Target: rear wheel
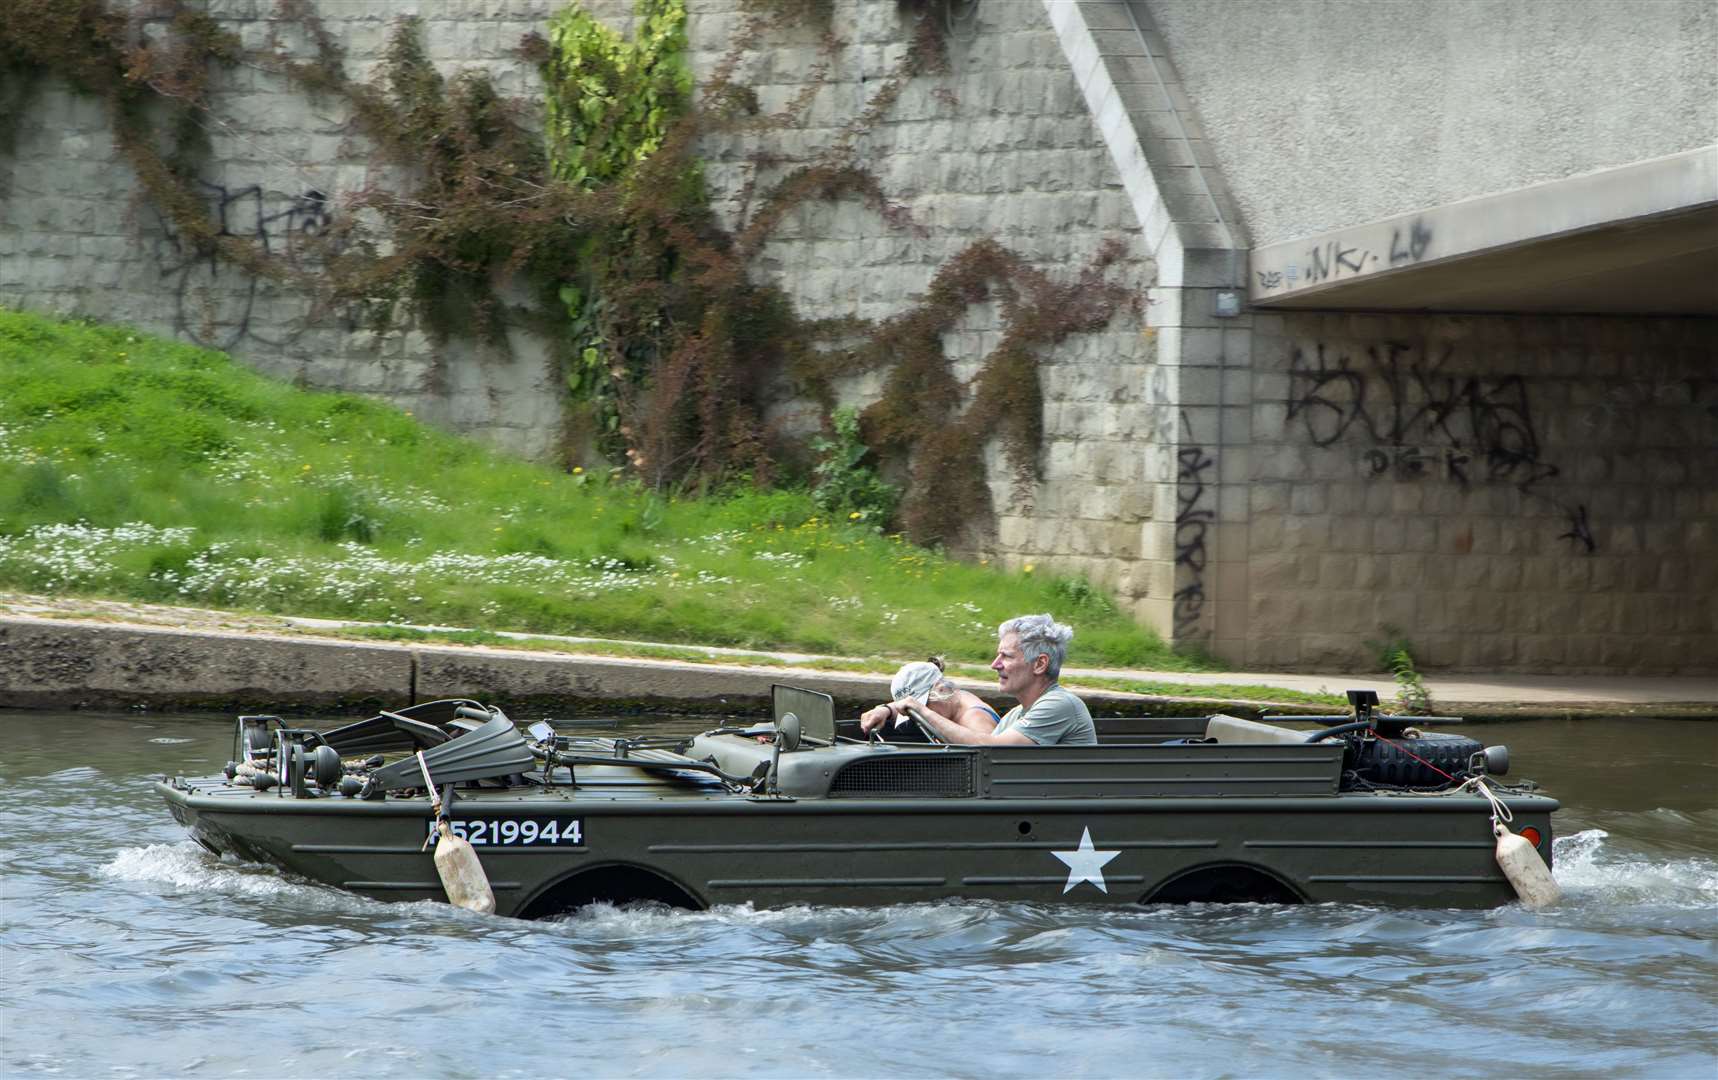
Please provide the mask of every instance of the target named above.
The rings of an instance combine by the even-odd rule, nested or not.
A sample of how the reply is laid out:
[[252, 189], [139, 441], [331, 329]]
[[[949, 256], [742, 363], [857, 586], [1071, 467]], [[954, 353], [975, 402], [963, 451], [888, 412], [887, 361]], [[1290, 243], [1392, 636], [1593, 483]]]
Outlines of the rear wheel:
[[639, 903], [654, 903], [687, 910], [703, 910], [703, 905], [687, 890], [666, 877], [645, 868], [623, 864], [610, 864], [581, 871], [552, 885], [531, 900], [516, 914], [522, 919], [544, 919], [572, 912], [595, 903], [606, 903], [618, 906]]
[[1256, 867], [1240, 864], [1222, 864], [1192, 869], [1169, 879], [1141, 901], [1148, 904], [1239, 903], [1300, 904], [1305, 900], [1294, 888], [1279, 878]]

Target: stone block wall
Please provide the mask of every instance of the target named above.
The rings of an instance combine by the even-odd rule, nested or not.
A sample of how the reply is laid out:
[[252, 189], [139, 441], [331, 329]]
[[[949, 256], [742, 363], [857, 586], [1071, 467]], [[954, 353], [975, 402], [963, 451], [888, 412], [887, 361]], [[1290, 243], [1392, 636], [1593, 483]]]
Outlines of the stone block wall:
[[[998, 443], [989, 447], [987, 473], [970, 481], [989, 486], [996, 519], [978, 523], [960, 546], [968, 553], [1046, 572], [1083, 575], [1137, 606], [1151, 593], [1140, 523], [1172, 511], [1158, 492], [1166, 479], [1151, 468], [1151, 448], [1174, 413], [1143, 311], [1155, 268], [1141, 241], [1139, 224], [1040, 3], [981, 3], [947, 37], [947, 73], [913, 78], [874, 127], [854, 126], [904, 58], [914, 15], [894, 4], [857, 0], [833, 4], [832, 29], [840, 44], [825, 57], [816, 26], [799, 25], [778, 30], [741, 59], [734, 80], [756, 90], [763, 115], [785, 109], [828, 69], [800, 125], [710, 138], [702, 146], [716, 207], [736, 231], [753, 219], [773, 185], [797, 168], [823, 160], [844, 140], [896, 210], [887, 219], [857, 199], [802, 203], [785, 216], [762, 248], [759, 275], [782, 287], [804, 317], [887, 320], [919, 302], [939, 269], [976, 241], [995, 240], [1059, 282], [1075, 279], [1107, 239], [1125, 240], [1128, 252], [1108, 274], [1140, 296], [1140, 310], [1118, 310], [1105, 331], [1075, 336], [1042, 353], [1040, 381], [1045, 401], [1041, 483], [1017, 487]], [[943, 343], [961, 378], [971, 379], [1000, 340], [1005, 324], [998, 303], [974, 303]], [[703, 78], [719, 64], [744, 15], [741, 3], [712, 0], [694, 7], [695, 67]], [[878, 391], [876, 377], [855, 377], [838, 387], [845, 401], [863, 406]], [[958, 417], [964, 401], [924, 401], [923, 422], [932, 426]]]
[[1494, 670], [1634, 673], [1712, 670], [1718, 658], [1718, 470], [1718, 330], [1708, 320], [1519, 316], [1252, 315], [1254, 364], [1245, 663], [1262, 668], [1336, 669], [1373, 663], [1369, 642], [1404, 637], [1420, 666]]
[[1244, 616], [1244, 507], [1248, 393], [1247, 319], [1235, 302], [1246, 272], [1246, 230], [1183, 81], [1148, 10], [1136, 0], [1045, 1], [1044, 9], [1118, 172], [1156, 269], [1146, 329], [1158, 362], [1151, 374], [1154, 400], [1174, 403], [1157, 411], [1149, 441], [1139, 447], [1154, 486], [1152, 512], [1140, 521], [1136, 542], [1144, 557], [1130, 566], [1126, 582], [1136, 615], [1173, 642], [1237, 656], [1246, 631]]
[[[354, 312], [320, 310], [306, 294], [253, 276], [237, 265], [190, 256], [169, 224], [145, 199], [129, 165], [118, 156], [104, 106], [62, 84], [48, 82], [26, 96], [9, 154], [0, 154], [0, 304], [127, 324], [230, 352], [264, 373], [318, 387], [380, 396], [430, 421], [526, 456], [550, 457], [562, 441], [562, 383], [545, 342], [514, 332], [503, 345], [454, 340], [440, 345], [409, 324], [383, 334], [360, 330]], [[366, 140], [352, 134], [342, 105], [309, 97], [279, 76], [250, 64], [218, 72], [212, 82], [212, 111], [202, 119], [210, 148], [198, 178], [211, 215], [227, 232], [310, 269], [304, 241], [343, 212], [345, 197], [372, 185], [388, 187], [396, 180], [374, 164]], [[435, 2], [320, 3], [322, 23], [345, 48], [348, 74], [369, 79], [402, 15], [420, 14], [427, 53], [448, 75], [462, 68], [486, 68], [505, 93], [538, 93], [535, 71], [510, 54], [525, 34], [544, 29], [555, 0], [439, 0]], [[301, 24], [282, 18], [274, 0], [211, 0], [206, 8], [251, 49], [279, 45], [301, 59], [314, 57]]]

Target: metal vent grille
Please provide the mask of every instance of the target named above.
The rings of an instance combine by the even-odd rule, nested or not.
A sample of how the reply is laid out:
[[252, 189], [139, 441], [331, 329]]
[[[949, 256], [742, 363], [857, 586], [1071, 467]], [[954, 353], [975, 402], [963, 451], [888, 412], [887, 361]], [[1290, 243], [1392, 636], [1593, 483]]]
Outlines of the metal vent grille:
[[835, 775], [829, 791], [831, 797], [849, 796], [880, 797], [970, 797], [974, 794], [972, 756], [964, 754], [927, 754], [862, 760], [848, 765]]

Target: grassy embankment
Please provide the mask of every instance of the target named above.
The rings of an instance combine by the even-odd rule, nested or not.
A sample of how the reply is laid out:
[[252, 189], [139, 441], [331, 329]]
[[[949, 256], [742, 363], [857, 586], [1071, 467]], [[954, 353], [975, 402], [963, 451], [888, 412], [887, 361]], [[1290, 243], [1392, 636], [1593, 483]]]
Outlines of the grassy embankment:
[[[509, 459], [423, 425], [402, 411], [361, 398], [302, 390], [252, 374], [225, 356], [116, 327], [63, 323], [0, 309], [0, 587], [61, 596], [82, 596], [400, 624], [341, 634], [489, 642], [502, 631], [790, 650], [862, 658], [855, 666], [878, 671], [934, 651], [950, 657], [952, 670], [984, 674], [998, 621], [1017, 613], [1049, 610], [1078, 628], [1069, 664], [1194, 671], [1202, 664], [1172, 652], [1084, 583], [960, 563], [860, 525], [826, 519], [803, 492], [739, 490], [715, 499], [668, 499], [610, 478], [606, 469], [566, 473]], [[1111, 689], [1295, 700], [1287, 691], [1103, 680]], [[708, 659], [695, 649], [537, 641], [525, 647]], [[468, 632], [423, 632], [402, 624], [464, 627]]]

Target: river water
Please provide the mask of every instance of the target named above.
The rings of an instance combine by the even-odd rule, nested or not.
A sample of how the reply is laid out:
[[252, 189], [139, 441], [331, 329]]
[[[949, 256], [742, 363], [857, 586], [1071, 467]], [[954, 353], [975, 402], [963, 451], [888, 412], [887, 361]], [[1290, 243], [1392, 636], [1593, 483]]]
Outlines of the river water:
[[1568, 899], [1552, 911], [1391, 910], [1358, 906], [1142, 908], [1108, 911], [1013, 904], [939, 903], [872, 909], [717, 910], [701, 913], [599, 908], [555, 924], [475, 916], [438, 904], [387, 905], [210, 856], [186, 839], [149, 787], [160, 773], [211, 774], [229, 757], [231, 722], [209, 718], [0, 712], [0, 1074], [90, 1077], [1005, 1076], [1652, 1076], [1712, 1078], [1718, 1066], [1718, 724], [1690, 721], [1538, 721], [1484, 726], [1483, 739], [1511, 745], [1517, 769], [1561, 799], [1555, 869]]

